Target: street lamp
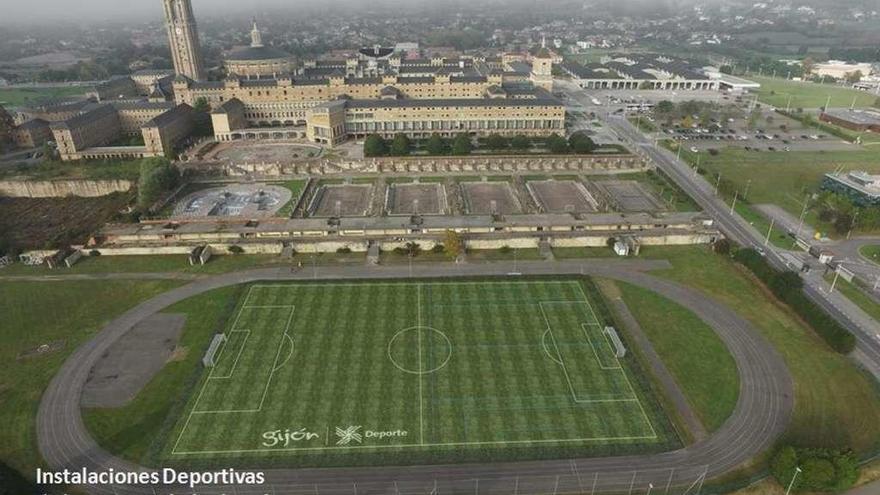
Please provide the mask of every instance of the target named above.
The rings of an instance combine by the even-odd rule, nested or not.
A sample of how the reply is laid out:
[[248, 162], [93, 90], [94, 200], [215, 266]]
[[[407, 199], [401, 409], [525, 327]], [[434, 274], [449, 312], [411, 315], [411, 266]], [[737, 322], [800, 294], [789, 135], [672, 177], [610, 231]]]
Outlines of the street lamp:
[[789, 495], [792, 488], [799, 473], [803, 472], [802, 471], [800, 467], [796, 467], [795, 472], [789, 485], [786, 491], [786, 495]]

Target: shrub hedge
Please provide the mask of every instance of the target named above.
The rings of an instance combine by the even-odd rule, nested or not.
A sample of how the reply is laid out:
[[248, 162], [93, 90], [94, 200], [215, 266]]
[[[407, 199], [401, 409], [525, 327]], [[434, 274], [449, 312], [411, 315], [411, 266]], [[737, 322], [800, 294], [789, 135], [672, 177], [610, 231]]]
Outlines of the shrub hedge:
[[844, 354], [851, 352], [855, 347], [855, 337], [822, 309], [807, 297], [803, 290], [803, 280], [795, 273], [790, 271], [780, 272], [774, 269], [759, 252], [753, 249], [739, 249], [734, 256], [735, 260], [746, 267], [767, 285], [777, 298], [789, 305], [803, 320], [807, 322], [826, 343], [837, 352]]

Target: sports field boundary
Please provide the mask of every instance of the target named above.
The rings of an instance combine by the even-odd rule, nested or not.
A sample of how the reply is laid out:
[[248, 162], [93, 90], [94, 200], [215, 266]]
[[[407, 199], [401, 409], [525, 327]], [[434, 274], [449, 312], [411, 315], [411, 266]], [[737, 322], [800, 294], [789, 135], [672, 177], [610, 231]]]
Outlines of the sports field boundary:
[[[516, 478], [520, 495], [535, 495], [552, 492], [554, 479], [563, 479], [558, 493], [581, 492], [594, 487], [597, 493], [626, 491], [630, 487], [643, 494], [649, 485], [689, 487], [694, 479], [682, 477], [693, 472], [707, 480], [718, 479], [769, 449], [791, 422], [793, 384], [782, 357], [750, 323], [725, 306], [693, 289], [643, 273], [647, 270], [669, 268], [669, 263], [639, 260], [589, 261], [520, 262], [518, 271], [534, 277], [594, 275], [636, 285], [658, 293], [691, 310], [717, 332], [736, 360], [742, 379], [740, 400], [731, 418], [706, 440], [684, 448], [666, 444], [659, 450], [636, 449], [611, 452], [594, 449], [512, 450], [504, 454], [455, 456], [454, 461], [471, 463], [449, 467], [449, 455], [397, 458], [377, 456], [368, 462], [354, 458], [337, 458], [320, 466], [347, 465], [346, 469], [295, 469], [289, 459], [266, 472], [266, 483], [278, 489], [316, 488], [322, 493], [352, 493], [352, 486], [368, 486], [377, 495], [397, 495], [397, 482], [404, 477], [410, 490], [432, 486], [441, 494], [466, 489], [469, 493], [512, 492]], [[37, 442], [49, 468], [100, 471], [112, 468], [147, 472], [151, 468], [122, 460], [98, 446], [82, 422], [79, 401], [89, 371], [107, 348], [133, 328], [137, 322], [180, 301], [214, 289], [259, 281], [303, 282], [316, 278], [324, 280], [407, 278], [412, 275], [431, 280], [484, 276], [504, 277], [511, 267], [508, 263], [491, 263], [460, 266], [449, 263], [419, 264], [411, 275], [406, 266], [368, 267], [322, 267], [320, 274], [274, 269], [258, 269], [203, 278], [142, 303], [112, 321], [69, 356], [44, 393], [37, 418]], [[157, 495], [180, 492], [181, 486], [156, 487], [155, 491], [131, 485], [81, 487], [82, 492]], [[228, 491], [235, 487], [206, 485], [204, 491]], [[271, 467], [272, 463], [261, 460], [250, 466], [261, 470]], [[411, 464], [406, 469], [381, 467], [402, 464]], [[228, 468], [229, 458], [218, 463]], [[632, 484], [634, 471], [640, 475]]]
[[[439, 448], [462, 448], [486, 446], [551, 445], [650, 441], [655, 442], [661, 440], [651, 419], [634, 388], [625, 368], [613, 351], [604, 334], [592, 336], [589, 329], [599, 329], [603, 326], [579, 279], [551, 280], [523, 280], [519, 281], [485, 279], [477, 281], [443, 281], [439, 282], [405, 281], [386, 283], [339, 283], [251, 284], [241, 304], [228, 333], [245, 332], [247, 337], [241, 343], [230, 371], [222, 376], [215, 376], [216, 366], [209, 370], [170, 451], [171, 456], [188, 456], [260, 453], [270, 455], [277, 452], [339, 452], [377, 449], [405, 450]], [[390, 287], [415, 288], [416, 325], [398, 331], [389, 340], [387, 353], [392, 364], [402, 372], [416, 375], [418, 383], [418, 443], [383, 445], [356, 445], [284, 448], [181, 449], [181, 445], [194, 415], [254, 414], [262, 412], [265, 399], [270, 392], [275, 371], [287, 363], [293, 353], [293, 339], [289, 334], [291, 321], [297, 306], [284, 304], [261, 304], [255, 297], [255, 289], [271, 290], [291, 288], [299, 290], [329, 288], [355, 288]], [[557, 366], [561, 368], [568, 384], [572, 409], [595, 404], [636, 403], [643, 430], [651, 434], [581, 436], [544, 439], [513, 439], [486, 441], [465, 441], [433, 442], [425, 440], [425, 402], [424, 379], [445, 367], [454, 352], [455, 346], [445, 333], [426, 325], [423, 316], [423, 287], [497, 286], [501, 289], [507, 286], [518, 286], [532, 287], [537, 285], [564, 286], [577, 290], [578, 296], [572, 299], [559, 300], [481, 299], [472, 303], [446, 304], [429, 304], [433, 308], [447, 308], [461, 306], [487, 306], [514, 304], [534, 305], [546, 324], [546, 330], [537, 337], [541, 351]], [[238, 362], [252, 330], [239, 328], [242, 315], [246, 310], [261, 309], [291, 309], [275, 355], [275, 359], [259, 405], [255, 408], [239, 409], [199, 409], [203, 394], [213, 380], [229, 379], [238, 367]], [[609, 373], [619, 373], [627, 388], [618, 394], [604, 394], [590, 398], [579, 398], [555, 338], [545, 306], [563, 305], [584, 306], [586, 319], [579, 323], [578, 332], [582, 341], [571, 345], [589, 346], [598, 368]], [[398, 336], [412, 329], [418, 332], [417, 352], [419, 373], [402, 368], [392, 356], [391, 348]], [[423, 348], [422, 337], [425, 329], [434, 330], [447, 341], [450, 351], [445, 361], [431, 370], [425, 371], [422, 360]], [[601, 358], [594, 338], [601, 338], [608, 354], [608, 359]], [[290, 354], [279, 362], [285, 338], [290, 342]], [[557, 358], [552, 357], [546, 342], [552, 342]], [[219, 365], [226, 349], [226, 344], [218, 356]], [[617, 366], [606, 366], [605, 361], [613, 360]], [[663, 411], [654, 411], [666, 422]], [[466, 415], [471, 406], [465, 406], [461, 414]], [[431, 398], [432, 402], [443, 401], [443, 398]], [[477, 406], [476, 411], [486, 410]]]

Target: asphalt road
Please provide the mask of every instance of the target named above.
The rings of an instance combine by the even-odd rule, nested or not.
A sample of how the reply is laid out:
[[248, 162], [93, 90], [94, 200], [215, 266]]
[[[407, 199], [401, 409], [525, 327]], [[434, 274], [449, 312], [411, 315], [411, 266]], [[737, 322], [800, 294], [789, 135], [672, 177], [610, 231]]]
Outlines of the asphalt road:
[[[720, 230], [733, 241], [742, 246], [765, 249], [769, 263], [780, 270], [787, 270], [786, 262], [782, 255], [783, 251], [770, 245], [764, 246], [764, 233], [760, 233], [738, 215], [731, 211], [729, 206], [715, 193], [714, 187], [668, 150], [656, 146], [623, 117], [611, 116], [607, 122], [633, 147], [635, 152], [643, 154], [653, 162], [700, 205], [715, 221]], [[804, 278], [806, 295], [856, 336], [857, 344], [853, 357], [880, 380], [880, 324], [837, 291], [831, 291], [828, 283], [814, 272]]]
[[[793, 403], [792, 381], [781, 357], [744, 318], [697, 291], [647, 274], [646, 270], [668, 267], [666, 262], [597, 260], [578, 262], [518, 262], [516, 270], [524, 275], [569, 274], [591, 274], [619, 280], [654, 291], [694, 312], [717, 332], [735, 358], [742, 382], [738, 404], [728, 421], [711, 436], [683, 449], [660, 454], [603, 458], [434, 466], [309, 469], [277, 469], [266, 471], [267, 487], [200, 487], [198, 493], [348, 494], [455, 493], [515, 493], [520, 494], [626, 491], [643, 494], [651, 484], [660, 494], [668, 486], [694, 487], [733, 470], [768, 449], [789, 424]], [[265, 269], [226, 274], [197, 280], [147, 301], [118, 317], [72, 354], [45, 391], [38, 413], [37, 432], [39, 449], [50, 468], [131, 471], [148, 469], [119, 459], [98, 446], [82, 423], [80, 397], [90, 369], [106, 350], [138, 322], [176, 302], [216, 288], [260, 280], [297, 280], [353, 278], [365, 279], [499, 275], [511, 276], [512, 263], [471, 264], [421, 263], [416, 266], [377, 266], [323, 267], [292, 272], [288, 269]], [[191, 493], [179, 487], [114, 486], [88, 486], [83, 489], [94, 494], [144, 494]]]

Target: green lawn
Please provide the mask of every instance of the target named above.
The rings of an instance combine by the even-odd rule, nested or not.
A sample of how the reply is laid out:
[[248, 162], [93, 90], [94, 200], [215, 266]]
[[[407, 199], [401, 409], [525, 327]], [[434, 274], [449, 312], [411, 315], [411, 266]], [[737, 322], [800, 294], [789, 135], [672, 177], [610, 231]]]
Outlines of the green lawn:
[[725, 346], [712, 329], [690, 311], [653, 292], [624, 283], [617, 283], [627, 305], [640, 324], [653, 346], [684, 392], [701, 421], [708, 431], [716, 431], [734, 410], [739, 394], [739, 379], [735, 361]]
[[112, 180], [117, 179], [136, 181], [139, 177], [141, 160], [108, 160], [106, 161], [91, 161], [87, 163], [76, 162], [72, 163], [45, 161], [36, 165], [22, 164], [0, 167], [0, 179], [16, 177], [25, 177], [35, 180], [70, 179]]
[[306, 180], [293, 180], [275, 184], [280, 185], [290, 190], [292, 194], [291, 200], [278, 211], [275, 216], [282, 217], [290, 217], [302, 194], [307, 182]]
[[[108, 321], [144, 300], [177, 286], [178, 282], [158, 281], [71, 281], [67, 282], [22, 283], [0, 282], [0, 360], [5, 363], [0, 378], [0, 421], [4, 426], [0, 431], [0, 461], [21, 472], [27, 478], [33, 478], [34, 468], [44, 465], [36, 447], [35, 423], [39, 402], [44, 390], [63, 362], [78, 346], [91, 337]], [[25, 353], [44, 344], [60, 344], [58, 351], [24, 357]], [[27, 493], [22, 489], [14, 493]]]
[[20, 264], [15, 264], [0, 271], [0, 276], [23, 275], [49, 275], [108, 273], [145, 273], [170, 272], [215, 274], [254, 268], [260, 268], [296, 265], [296, 260], [286, 260], [276, 255], [216, 255], [205, 265], [190, 266], [186, 255], [145, 255], [143, 256], [106, 256], [86, 257], [71, 268], [64, 268], [52, 270], [45, 266], [31, 267]]
[[8, 107], [25, 106], [37, 104], [50, 100], [60, 99], [84, 95], [88, 88], [86, 87], [68, 87], [34, 88], [0, 88], [0, 105]]
[[790, 108], [816, 109], [825, 106], [831, 95], [830, 107], [851, 107], [854, 97], [856, 107], [871, 107], [877, 101], [877, 96], [870, 93], [833, 85], [791, 81], [785, 79], [753, 76], [748, 76], [749, 79], [759, 82], [762, 86], [758, 93], [758, 97], [761, 102], [783, 109], [789, 104], [789, 96], [792, 96]]
[[[796, 217], [800, 216], [805, 196], [819, 191], [824, 174], [838, 170], [863, 170], [875, 174], [880, 173], [880, 155], [875, 151], [803, 152], [756, 152], [730, 148], [721, 150], [717, 156], [701, 153], [700, 166], [705, 172], [706, 180], [713, 184], [720, 173], [722, 180], [722, 193], [729, 204], [732, 200], [735, 192], [739, 192], [740, 201], [748, 188], [747, 201], [753, 204], [776, 204]], [[830, 233], [830, 227], [821, 223], [813, 212], [809, 212], [806, 221], [826, 234]], [[697, 164], [697, 155], [684, 148], [682, 158], [692, 165]]]
[[865, 258], [875, 263], [880, 264], [880, 245], [870, 245], [864, 246], [860, 249], [860, 254]]
[[[219, 353], [216, 366], [203, 374], [195, 389], [185, 383], [197, 356], [163, 371], [136, 401], [137, 405], [176, 392], [188, 398], [184, 411], [168, 398], [145, 410], [136, 407], [90, 414], [89, 424], [111, 442], [112, 449], [137, 458], [149, 450], [149, 441], [134, 435], [136, 423], [141, 436], [165, 438], [159, 461], [196, 466], [251, 459], [291, 465], [374, 464], [532, 458], [665, 450], [680, 444], [632, 357], [617, 360], [601, 328], [609, 322], [604, 304], [588, 281], [566, 280], [281, 284], [248, 286], [224, 329], [229, 339]], [[216, 291], [169, 309], [191, 315], [184, 340], [193, 352], [205, 345], [231, 294]], [[171, 431], [157, 430], [164, 411], [175, 411], [179, 418]]]
[[183, 392], [195, 386], [200, 378], [199, 364], [205, 350], [205, 344], [210, 341], [214, 333], [222, 332], [241, 292], [243, 287], [228, 287], [181, 302], [167, 309], [164, 313], [181, 313], [186, 315], [186, 321], [174, 360], [168, 362], [160, 374], [145, 387], [132, 402], [122, 408], [110, 409], [86, 409], [83, 414], [84, 422], [100, 445], [135, 462], [145, 461], [156, 440], [154, 435], [145, 435], [144, 432], [160, 432], [170, 426], [169, 415], [183, 408], [184, 402], [180, 400]]
[[880, 395], [872, 379], [857, 368], [849, 358], [833, 351], [812, 331], [804, 326], [794, 314], [775, 300], [770, 292], [759, 286], [752, 276], [737, 264], [702, 247], [665, 248], [648, 246], [643, 248], [642, 256], [670, 260], [674, 268], [656, 274], [699, 289], [735, 310], [754, 324], [759, 331], [781, 352], [795, 380], [795, 408], [793, 421], [783, 440], [800, 445], [817, 446], [850, 446], [860, 453], [872, 452], [880, 446]]

